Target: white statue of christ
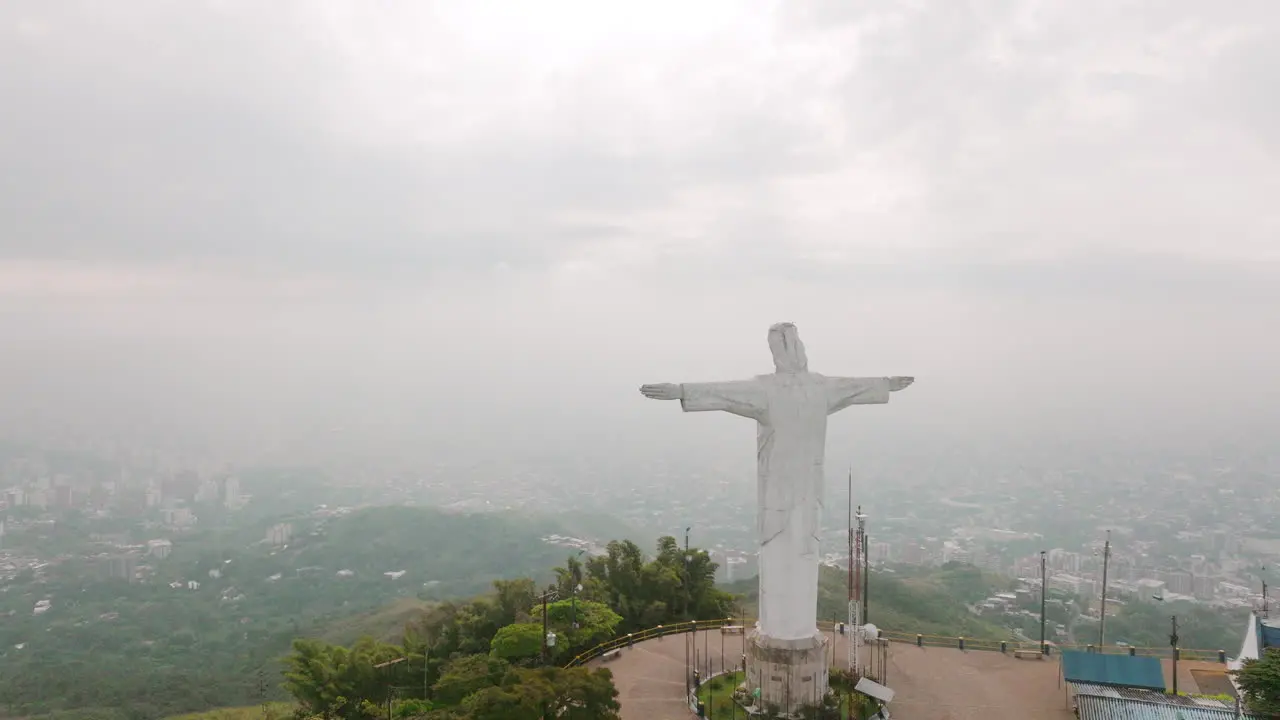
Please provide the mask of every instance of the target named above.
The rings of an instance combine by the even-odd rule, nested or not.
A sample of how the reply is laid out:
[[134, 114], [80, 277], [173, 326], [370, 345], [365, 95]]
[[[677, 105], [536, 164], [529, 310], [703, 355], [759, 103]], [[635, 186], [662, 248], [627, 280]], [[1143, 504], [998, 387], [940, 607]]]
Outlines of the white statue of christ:
[[889, 402], [889, 393], [907, 388], [915, 379], [908, 377], [881, 377], [859, 378], [829, 377], [808, 371], [806, 353], [793, 323], [773, 324], [767, 335], [777, 372], [745, 380], [721, 382], [643, 385], [640, 392], [650, 399], [680, 400], [684, 412], [721, 410], [755, 420], [758, 425], [758, 502], [757, 525], [759, 548], [759, 635], [778, 640], [813, 638], [816, 630], [820, 517], [823, 509], [824, 457], [827, 416], [856, 404], [881, 404]]

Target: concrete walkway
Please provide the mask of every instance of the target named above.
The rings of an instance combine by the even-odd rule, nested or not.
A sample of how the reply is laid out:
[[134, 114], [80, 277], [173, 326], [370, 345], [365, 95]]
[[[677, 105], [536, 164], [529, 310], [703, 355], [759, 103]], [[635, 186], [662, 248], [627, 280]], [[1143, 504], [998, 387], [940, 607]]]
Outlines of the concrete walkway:
[[[1021, 660], [992, 651], [961, 651], [949, 648], [921, 648], [896, 642], [890, 645], [887, 683], [898, 695], [890, 706], [896, 720], [1068, 720], [1073, 718], [1058, 680], [1058, 660]], [[636, 644], [611, 661], [594, 660], [589, 665], [612, 670], [622, 706], [622, 720], [689, 720], [692, 716], [685, 699], [685, 651], [693, 649], [692, 657], [704, 675], [739, 667], [744, 648], [743, 635], [722, 634], [718, 629], [695, 633], [691, 643], [689, 634], [669, 636]], [[837, 637], [834, 655], [843, 666], [846, 650], [845, 637]]]
[[592, 667], [607, 667], [613, 672], [615, 685], [618, 689], [622, 720], [689, 720], [692, 716], [686, 698], [686, 654], [704, 676], [739, 667], [744, 647], [744, 636], [739, 634], [723, 634], [718, 629], [663, 637], [642, 642], [630, 648], [624, 648], [616, 659], [605, 661], [597, 658], [588, 664]]
[[[1064, 687], [1059, 680], [1060, 667], [1057, 655], [1046, 659], [1015, 659], [1013, 655], [986, 650], [961, 651], [955, 648], [921, 647], [910, 644], [890, 643], [886, 680], [897, 695], [889, 707], [897, 720], [1072, 720]], [[685, 698], [685, 663], [696, 664], [703, 677], [740, 666], [745, 648], [744, 635], [723, 633], [718, 629], [649, 640], [624, 649], [611, 661], [593, 660], [590, 666], [611, 668], [622, 707], [622, 720], [689, 720], [692, 716]], [[1179, 689], [1183, 692], [1221, 692], [1224, 666], [1216, 663], [1184, 661], [1178, 665]], [[832, 666], [844, 667], [847, 654], [846, 636], [835, 636]], [[1164, 661], [1167, 684], [1171, 679], [1170, 662]]]

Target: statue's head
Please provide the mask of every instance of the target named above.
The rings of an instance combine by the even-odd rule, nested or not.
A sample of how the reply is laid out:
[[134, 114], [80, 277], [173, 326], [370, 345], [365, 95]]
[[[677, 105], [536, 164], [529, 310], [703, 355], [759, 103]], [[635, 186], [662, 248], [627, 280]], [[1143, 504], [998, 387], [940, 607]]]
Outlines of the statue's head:
[[795, 325], [791, 323], [779, 323], [770, 327], [768, 335], [769, 345], [772, 352], [776, 369], [780, 373], [795, 373], [807, 371], [807, 358], [804, 346], [800, 339]]

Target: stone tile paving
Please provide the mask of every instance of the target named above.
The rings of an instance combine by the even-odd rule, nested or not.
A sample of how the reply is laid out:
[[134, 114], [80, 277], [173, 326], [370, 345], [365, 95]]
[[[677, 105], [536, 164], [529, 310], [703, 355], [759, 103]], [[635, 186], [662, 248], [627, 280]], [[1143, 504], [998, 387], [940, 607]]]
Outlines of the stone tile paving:
[[[890, 708], [896, 720], [1067, 720], [1074, 717], [1069, 708], [1057, 658], [1022, 659], [992, 651], [931, 647], [920, 648], [909, 644], [892, 643], [890, 653], [887, 683], [897, 694]], [[696, 633], [691, 643], [685, 634], [640, 642], [609, 661], [595, 660], [591, 665], [609, 667], [614, 673], [624, 720], [687, 720], [693, 716], [684, 697], [687, 650], [704, 673], [720, 671], [722, 662], [731, 669], [738, 667], [742, 655], [743, 637], [713, 630]], [[1184, 692], [1214, 692], [1217, 688], [1200, 688], [1196, 681], [1221, 676], [1221, 664], [1185, 661], [1178, 664], [1180, 690]], [[837, 636], [833, 654], [842, 666], [847, 651], [845, 636]], [[1167, 680], [1171, 678], [1170, 662], [1164, 661]]]
[[[891, 647], [887, 681], [898, 695], [890, 707], [897, 720], [1066, 720], [1074, 717], [1066, 705], [1064, 691], [1058, 681], [1057, 660], [1020, 660], [996, 652], [920, 647], [894, 643]], [[639, 643], [611, 661], [594, 660], [592, 666], [607, 666], [613, 671], [619, 692], [623, 720], [687, 720], [692, 717], [684, 698], [687, 636], [671, 636]], [[705, 669], [708, 654], [712, 671], [720, 670], [721, 640], [723, 636], [725, 665], [735, 667], [741, 658], [742, 637], [711, 631], [696, 633], [697, 658]], [[844, 637], [839, 637], [834, 655], [842, 660], [845, 656]]]

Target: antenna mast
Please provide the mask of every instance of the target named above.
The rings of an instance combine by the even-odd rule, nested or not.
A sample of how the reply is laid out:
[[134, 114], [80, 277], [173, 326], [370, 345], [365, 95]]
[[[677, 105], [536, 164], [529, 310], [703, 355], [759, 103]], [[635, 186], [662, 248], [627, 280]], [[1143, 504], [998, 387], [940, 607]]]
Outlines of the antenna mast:
[[1269, 619], [1268, 587], [1266, 580], [1266, 568], [1264, 565], [1261, 570], [1262, 578], [1262, 592], [1261, 615], [1263, 619]]
[[1111, 531], [1107, 529], [1103, 555], [1103, 564], [1102, 587], [1100, 606], [1099, 631], [1099, 638], [1098, 642], [1099, 652], [1103, 652], [1105, 637], [1108, 569], [1111, 552], [1110, 539]]
[[[854, 589], [855, 585], [854, 572], [854, 542], [853, 519], [852, 486], [852, 472], [850, 468], [848, 475], [848, 520], [847, 524], [848, 540], [848, 601], [847, 610], [848, 614], [845, 631], [849, 634], [853, 632], [855, 618], [854, 603]], [[851, 672], [855, 664], [855, 656], [851, 637], [847, 645], [847, 665]]]
[[862, 608], [861, 585], [862, 557], [865, 550], [863, 546], [863, 537], [865, 530], [865, 517], [859, 505], [856, 516], [855, 557], [854, 562], [855, 572], [859, 575], [854, 584], [854, 599], [852, 604], [853, 640], [850, 646], [853, 654], [852, 667], [855, 674], [860, 672], [860, 651], [863, 639], [862, 628]]

